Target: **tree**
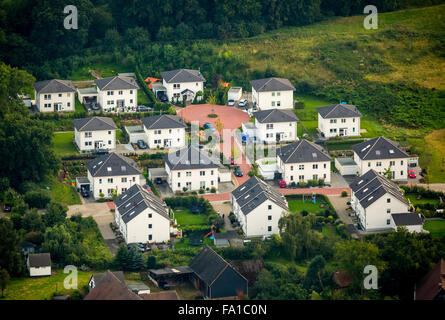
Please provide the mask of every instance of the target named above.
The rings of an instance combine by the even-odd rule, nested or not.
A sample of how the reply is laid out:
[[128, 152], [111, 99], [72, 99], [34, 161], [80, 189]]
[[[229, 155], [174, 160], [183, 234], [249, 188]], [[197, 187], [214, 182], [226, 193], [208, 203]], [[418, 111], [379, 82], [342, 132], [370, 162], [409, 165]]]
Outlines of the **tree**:
[[128, 249], [125, 245], [121, 245], [119, 248], [114, 260], [114, 264], [116, 268], [121, 269], [125, 271], [139, 271], [144, 268], [145, 264], [144, 258], [141, 252], [138, 251], [134, 248]]
[[58, 224], [62, 224], [65, 222], [67, 215], [67, 208], [58, 203], [52, 202], [48, 204], [46, 212], [43, 217], [44, 222], [47, 227], [52, 227]]
[[147, 269], [151, 269], [156, 268], [156, 257], [152, 255], [150, 255], [147, 260]]
[[212, 107], [212, 113], [214, 113], [214, 107], [217, 101], [217, 98], [216, 97], [213, 93], [209, 95], [206, 100], [206, 103], [211, 105]]
[[46, 190], [33, 190], [26, 192], [26, 193], [24, 197], [25, 202], [32, 208], [44, 209], [51, 200], [51, 198], [50, 193]]
[[323, 256], [317, 254], [311, 261], [308, 267], [303, 284], [305, 289], [309, 289], [314, 288], [312, 289], [318, 292], [323, 290], [322, 274], [326, 265], [326, 261]]
[[19, 246], [20, 241], [19, 236], [13, 227], [13, 223], [9, 219], [0, 218], [0, 268], [6, 270], [10, 275], [15, 276], [19, 276], [23, 274], [25, 270], [25, 266], [24, 257], [22, 252]]
[[0, 269], [0, 281], [1, 295], [2, 299], [4, 296], [4, 291], [6, 288], [6, 287], [10, 280], [10, 278], [9, 274], [6, 269]]
[[393, 178], [391, 170], [391, 166], [387, 167], [389, 168], [384, 169], [383, 173], [383, 177], [384, 175], [387, 179], [391, 180]]
[[42, 251], [50, 253], [52, 261], [62, 264], [67, 263], [71, 264], [74, 262], [78, 262], [76, 255], [72, 255], [76, 249], [75, 240], [66, 225], [60, 224], [52, 227], [48, 227], [45, 232], [44, 236], [44, 240], [42, 244]]

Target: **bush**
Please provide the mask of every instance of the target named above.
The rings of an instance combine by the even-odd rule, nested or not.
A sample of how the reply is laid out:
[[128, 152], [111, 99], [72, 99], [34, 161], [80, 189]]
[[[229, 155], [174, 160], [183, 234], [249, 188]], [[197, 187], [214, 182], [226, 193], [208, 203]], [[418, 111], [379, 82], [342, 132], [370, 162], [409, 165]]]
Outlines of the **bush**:
[[298, 186], [302, 188], [306, 187], [307, 185], [307, 183], [302, 181], [300, 182], [298, 182]]
[[211, 188], [211, 193], [216, 193], [216, 188], [214, 187]]
[[347, 191], [342, 191], [341, 196], [343, 197], [347, 197], [348, 195]]
[[44, 209], [51, 200], [51, 197], [49, 191], [45, 190], [33, 190], [26, 192], [24, 198], [25, 202], [32, 208]]
[[204, 194], [205, 190], [202, 188], [199, 189], [199, 194]]

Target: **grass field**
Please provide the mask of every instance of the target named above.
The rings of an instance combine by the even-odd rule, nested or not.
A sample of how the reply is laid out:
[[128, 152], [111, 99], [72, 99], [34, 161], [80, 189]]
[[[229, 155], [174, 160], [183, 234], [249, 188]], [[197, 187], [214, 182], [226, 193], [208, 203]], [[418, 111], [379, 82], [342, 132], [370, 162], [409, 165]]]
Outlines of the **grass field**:
[[[56, 274], [49, 277], [32, 278], [28, 277], [20, 278], [13, 278], [5, 290], [5, 300], [46, 300], [51, 299], [52, 295], [57, 292], [59, 294], [73, 294], [76, 290], [72, 289], [68, 290], [64, 288], [64, 280], [67, 275], [63, 273], [63, 270], [56, 270]], [[102, 272], [98, 271], [83, 272], [79, 270], [78, 273], [78, 290], [80, 290], [87, 285], [92, 273]]]
[[416, 194], [408, 194], [404, 196], [409, 199], [412, 205], [413, 204], [415, 206], [419, 204], [429, 204], [427, 203], [433, 204], [436, 208], [439, 204], [439, 199], [422, 198], [418, 200]]
[[[181, 249], [188, 248], [191, 246], [190, 243], [190, 239], [188, 238], [184, 238], [184, 241], [180, 242], [175, 242], [174, 244], [174, 248], [177, 249]], [[206, 237], [203, 241], [201, 245], [195, 247], [198, 247], [206, 245], [211, 246], [213, 247], [214, 245], [213, 239], [211, 239], [208, 237]], [[210, 227], [209, 225], [209, 229], [210, 231]]]
[[445, 236], [445, 220], [427, 220], [424, 225], [424, 229], [430, 231], [431, 235], [435, 237], [441, 237]]
[[53, 139], [54, 149], [57, 155], [61, 157], [75, 154], [79, 154], [73, 143], [74, 136], [74, 132], [64, 132], [62, 133], [54, 133]]
[[45, 189], [49, 188], [51, 195], [52, 200], [67, 206], [70, 205], [81, 204], [81, 201], [79, 195], [76, 191], [75, 188], [69, 185], [61, 183], [54, 177], [48, 177], [45, 182], [40, 183], [40, 186]]
[[288, 205], [291, 212], [297, 212], [306, 211], [309, 213], [316, 213], [322, 210], [324, 210], [327, 208], [321, 208], [319, 203], [315, 204], [312, 202], [311, 198], [307, 195], [305, 195], [305, 200], [304, 202], [301, 198], [299, 199], [288, 199]]
[[264, 262], [275, 263], [289, 267], [289, 266], [293, 266], [294, 267], [300, 272], [303, 274], [305, 274], [307, 270], [307, 266], [306, 265], [298, 264], [293, 261], [292, 261], [287, 258], [281, 257], [268, 257], [264, 259]]
[[188, 209], [182, 208], [184, 209], [178, 209], [174, 210], [175, 214], [175, 218], [180, 226], [197, 225], [206, 225], [207, 223], [207, 216], [203, 214], [192, 214], [189, 209]]

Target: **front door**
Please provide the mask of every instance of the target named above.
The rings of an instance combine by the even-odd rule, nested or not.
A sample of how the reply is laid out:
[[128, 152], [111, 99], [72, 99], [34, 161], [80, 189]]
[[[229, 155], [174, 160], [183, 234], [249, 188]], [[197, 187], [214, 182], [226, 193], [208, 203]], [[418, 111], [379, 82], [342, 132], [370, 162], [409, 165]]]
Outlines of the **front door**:
[[103, 145], [103, 141], [95, 141], [95, 149], [100, 149], [102, 148], [104, 144]]
[[342, 136], [347, 136], [347, 128], [341, 128], [339, 131], [339, 135]]
[[164, 147], [167, 148], [171, 147], [171, 139], [164, 139]]
[[60, 103], [55, 103], [54, 105], [55, 111], [61, 111], [62, 109], [62, 104]]

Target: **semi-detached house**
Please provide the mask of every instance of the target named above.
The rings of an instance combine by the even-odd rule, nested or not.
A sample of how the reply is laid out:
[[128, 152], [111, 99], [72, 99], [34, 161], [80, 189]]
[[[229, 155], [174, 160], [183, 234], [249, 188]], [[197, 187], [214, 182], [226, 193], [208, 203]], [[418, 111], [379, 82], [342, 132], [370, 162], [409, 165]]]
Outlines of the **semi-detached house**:
[[279, 230], [278, 223], [283, 214], [289, 212], [287, 201], [283, 195], [266, 183], [255, 176], [253, 176], [231, 193], [231, 203], [235, 214], [246, 237], [250, 237], [267, 236], [273, 234], [279, 234]]
[[288, 184], [302, 182], [306, 183], [310, 180], [322, 180], [329, 185], [331, 181], [331, 174], [330, 165], [331, 159], [325, 150], [315, 143], [302, 139], [302, 140], [295, 142], [281, 148], [277, 149], [277, 160], [278, 170], [281, 174], [284, 181]]
[[111, 77], [93, 80], [97, 86], [98, 96], [97, 101], [105, 112], [123, 112], [136, 111], [137, 103], [137, 94], [139, 87], [134, 78], [122, 76], [114, 76], [116, 77]]
[[218, 163], [219, 159], [212, 159], [199, 149], [189, 145], [187, 147], [169, 154], [165, 156], [165, 168], [168, 176], [167, 180], [169, 185], [173, 192], [180, 191], [197, 191], [201, 189], [218, 189], [219, 166]]
[[354, 136], [360, 136], [360, 120], [362, 115], [355, 105], [344, 104], [334, 104], [332, 105], [316, 108], [318, 112], [318, 127], [323, 136], [329, 138], [339, 136], [345, 137]]
[[100, 194], [103, 194], [106, 198], [110, 197], [116, 191], [118, 195], [123, 193], [136, 184], [140, 185], [140, 180], [141, 172], [137, 167], [135, 162], [131, 159], [118, 155], [114, 153], [110, 153], [97, 158], [85, 164], [88, 171], [88, 179], [90, 183], [90, 189], [93, 193], [94, 198], [96, 199], [100, 198]]
[[112, 150], [116, 148], [116, 130], [118, 129], [112, 118], [106, 117], [94, 117], [88, 118], [76, 119], [72, 121], [75, 129], [75, 135], [74, 139], [79, 151], [83, 152], [101, 149]]
[[258, 140], [268, 143], [274, 143], [284, 141], [294, 141], [298, 140], [297, 131], [297, 126], [298, 118], [292, 110], [268, 109], [270, 110], [263, 110], [253, 113], [253, 116], [255, 120], [256, 133], [255, 135]]
[[295, 88], [288, 79], [280, 78], [268, 78], [249, 81], [252, 87], [252, 102], [256, 105], [258, 109], [262, 110], [277, 109], [293, 109], [293, 93], [295, 90]]
[[362, 175], [371, 169], [373, 169], [382, 175], [389, 167], [393, 180], [403, 181], [407, 181], [408, 161], [411, 157], [403, 150], [399, 147], [398, 143], [381, 136], [352, 146], [354, 153], [354, 160], [358, 168], [359, 175]]
[[156, 243], [167, 242], [170, 238], [170, 223], [169, 210], [166, 204], [152, 193], [144, 189], [139, 185], [134, 185], [114, 200], [115, 208], [115, 221], [121, 232], [126, 243]]
[[185, 146], [186, 140], [185, 134], [186, 126], [180, 117], [173, 115], [157, 115], [155, 116], [147, 117], [142, 119], [145, 133], [147, 137], [147, 144], [150, 149], [163, 148], [181, 148]]
[[34, 84], [36, 104], [36, 106], [39, 112], [71, 112], [75, 111], [75, 94], [76, 90], [72, 82], [68, 80], [63, 80], [53, 79], [51, 80], [39, 81]]
[[[206, 80], [203, 76], [199, 70], [183, 69], [178, 69], [169, 71], [161, 72], [161, 76], [163, 80], [163, 85], [166, 89], [166, 94], [170, 102], [171, 101], [183, 101], [184, 97], [187, 102], [193, 101], [197, 93], [199, 92], [203, 93], [204, 89], [204, 83]], [[202, 99], [202, 96], [200, 96], [196, 99], [198, 100]]]

